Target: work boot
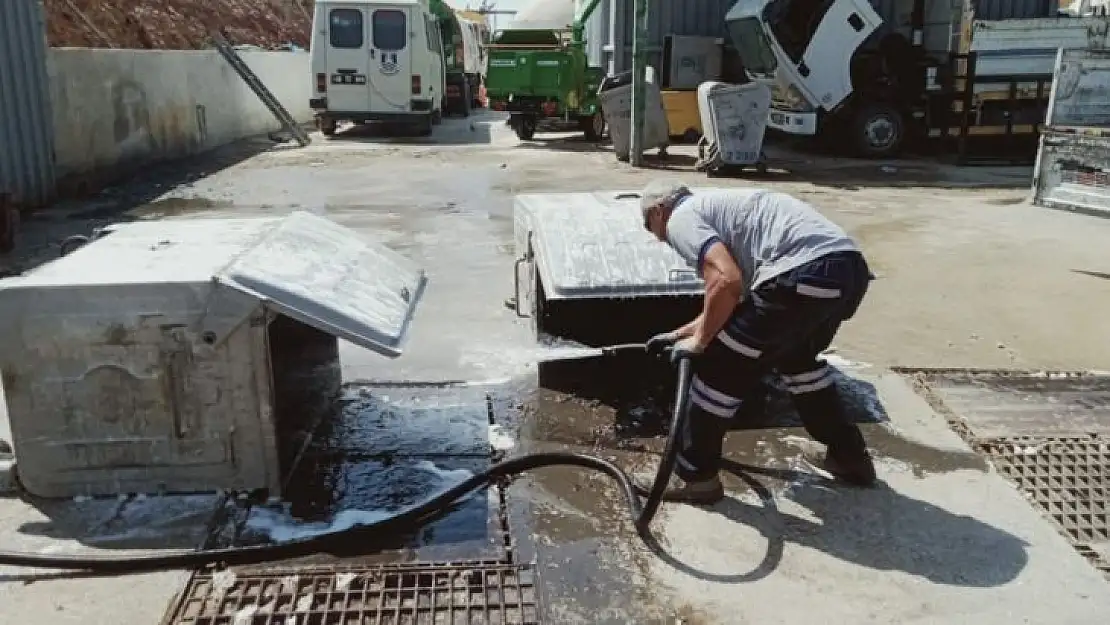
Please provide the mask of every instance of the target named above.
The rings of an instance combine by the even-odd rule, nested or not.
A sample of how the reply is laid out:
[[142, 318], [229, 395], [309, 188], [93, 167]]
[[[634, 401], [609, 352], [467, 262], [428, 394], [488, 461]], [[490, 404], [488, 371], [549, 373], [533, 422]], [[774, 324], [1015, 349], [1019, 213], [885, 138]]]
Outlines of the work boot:
[[836, 453], [829, 448], [822, 462], [822, 467], [837, 479], [854, 486], [867, 487], [872, 486], [877, 479], [876, 472], [872, 458], [866, 449], [858, 452], [844, 452]]
[[[724, 487], [718, 476], [698, 481], [687, 481], [674, 474], [670, 479], [663, 495], [663, 501], [689, 504], [694, 505], [711, 505], [724, 498]], [[637, 489], [645, 496], [651, 491], [651, 484], [644, 485], [637, 485]]]

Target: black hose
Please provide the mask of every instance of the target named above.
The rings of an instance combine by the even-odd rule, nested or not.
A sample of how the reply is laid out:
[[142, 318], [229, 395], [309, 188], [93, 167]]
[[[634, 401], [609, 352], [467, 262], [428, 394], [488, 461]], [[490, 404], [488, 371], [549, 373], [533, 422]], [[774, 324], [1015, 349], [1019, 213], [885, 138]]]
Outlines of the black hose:
[[[469, 493], [488, 486], [503, 478], [540, 468], [554, 466], [575, 466], [604, 473], [616, 481], [626, 502], [629, 514], [640, 536], [647, 540], [649, 526], [659, 508], [676, 460], [678, 436], [684, 422], [692, 368], [689, 359], [682, 359], [678, 367], [678, 387], [665, 451], [646, 499], [641, 504], [640, 489], [623, 469], [602, 458], [573, 452], [549, 452], [529, 454], [502, 461], [450, 488], [445, 490], [386, 519], [335, 532], [282, 543], [174, 553], [119, 557], [64, 556], [0, 551], [0, 565], [49, 569], [77, 570], [103, 574], [125, 574], [177, 569], [189, 569], [215, 565], [233, 566], [263, 563], [327, 552], [332, 548], [359, 542], [362, 537], [372, 537], [385, 532], [410, 530], [415, 526], [423, 525], [450, 511], [454, 503]], [[637, 346], [618, 346], [622, 349], [632, 349]]]

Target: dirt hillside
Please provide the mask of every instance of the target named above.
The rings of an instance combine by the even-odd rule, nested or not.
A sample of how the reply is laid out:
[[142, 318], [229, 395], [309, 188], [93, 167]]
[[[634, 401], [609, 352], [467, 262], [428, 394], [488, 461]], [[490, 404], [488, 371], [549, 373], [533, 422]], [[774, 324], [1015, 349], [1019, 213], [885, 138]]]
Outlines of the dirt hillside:
[[47, 16], [48, 41], [52, 47], [71, 47], [161, 49], [198, 49], [207, 47], [208, 34], [219, 28], [235, 45], [253, 45], [269, 49], [284, 47], [291, 43], [307, 48], [310, 35], [313, 0], [44, 0]]

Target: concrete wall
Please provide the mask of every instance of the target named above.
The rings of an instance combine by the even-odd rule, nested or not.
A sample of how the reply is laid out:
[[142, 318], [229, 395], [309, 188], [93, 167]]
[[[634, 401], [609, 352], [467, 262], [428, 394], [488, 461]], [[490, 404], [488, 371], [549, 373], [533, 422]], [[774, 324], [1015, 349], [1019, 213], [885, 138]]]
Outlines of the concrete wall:
[[[217, 51], [164, 51], [84, 49], [52, 49], [48, 61], [53, 106], [55, 158], [59, 178], [122, 174], [153, 161], [195, 154], [244, 137], [276, 131], [282, 126]], [[312, 119], [308, 103], [312, 86], [308, 53], [247, 51], [239, 54], [296, 120], [305, 121]]]

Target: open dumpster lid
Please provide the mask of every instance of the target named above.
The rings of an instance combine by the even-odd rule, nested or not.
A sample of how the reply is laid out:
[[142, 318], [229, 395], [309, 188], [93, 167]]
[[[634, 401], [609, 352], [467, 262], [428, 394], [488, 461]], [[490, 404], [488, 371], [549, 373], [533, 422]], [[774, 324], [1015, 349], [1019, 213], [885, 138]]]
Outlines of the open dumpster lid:
[[215, 276], [218, 282], [259, 298], [272, 310], [389, 357], [399, 357], [407, 330], [427, 282], [426, 273], [410, 260], [380, 244], [369, 242], [350, 229], [308, 212], [296, 212], [281, 221], [254, 245]]
[[184, 304], [166, 295], [183, 284], [205, 299], [201, 302], [184, 301], [204, 308], [199, 330], [214, 333], [214, 343], [261, 305], [333, 335], [389, 357], [399, 356], [408, 327], [426, 285], [426, 274], [409, 259], [325, 217], [299, 211], [284, 217], [248, 218], [179, 218], [114, 224], [93, 241], [22, 276], [0, 280], [0, 318], [13, 319], [16, 323], [0, 324], [0, 346], [5, 332], [16, 332], [21, 318], [38, 314], [55, 315], [88, 309], [157, 312], [161, 302], [175, 310]]
[[701, 295], [705, 284], [676, 252], [643, 228], [638, 191], [610, 191], [590, 193], [558, 193], [524, 194], [517, 196], [515, 210], [530, 232], [536, 265], [548, 299], [621, 298], [651, 296]]

